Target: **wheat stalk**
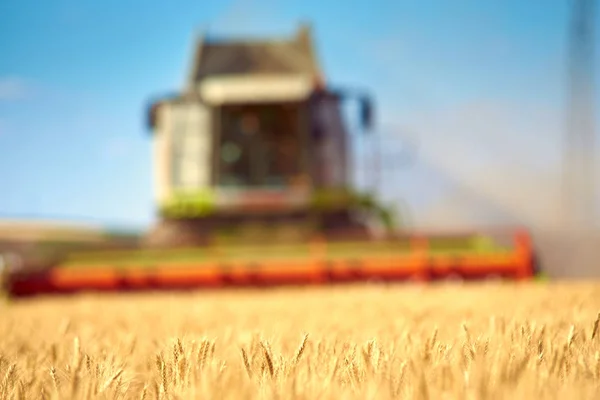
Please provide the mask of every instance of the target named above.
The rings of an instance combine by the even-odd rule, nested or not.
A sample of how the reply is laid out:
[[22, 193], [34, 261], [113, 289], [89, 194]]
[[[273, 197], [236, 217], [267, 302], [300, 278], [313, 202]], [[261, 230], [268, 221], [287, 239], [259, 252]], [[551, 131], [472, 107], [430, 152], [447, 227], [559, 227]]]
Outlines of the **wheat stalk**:
[[268, 346], [265, 342], [261, 341], [260, 340], [260, 345], [262, 349], [265, 363], [270, 376], [272, 377], [275, 375], [275, 371], [272, 357], [268, 348]]
[[297, 350], [294, 356], [293, 361], [294, 359], [294, 364], [298, 364], [301, 358], [304, 353], [308, 339], [309, 335], [305, 334], [300, 345]]

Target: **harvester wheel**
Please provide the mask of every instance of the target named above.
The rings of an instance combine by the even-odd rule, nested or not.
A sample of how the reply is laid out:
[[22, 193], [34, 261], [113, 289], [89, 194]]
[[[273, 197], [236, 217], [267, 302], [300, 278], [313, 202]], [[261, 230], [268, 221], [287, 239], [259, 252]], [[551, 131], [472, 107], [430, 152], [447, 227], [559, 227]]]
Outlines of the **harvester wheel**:
[[537, 251], [534, 250], [532, 257], [532, 275], [535, 277], [544, 275], [544, 271], [542, 269], [539, 257]]

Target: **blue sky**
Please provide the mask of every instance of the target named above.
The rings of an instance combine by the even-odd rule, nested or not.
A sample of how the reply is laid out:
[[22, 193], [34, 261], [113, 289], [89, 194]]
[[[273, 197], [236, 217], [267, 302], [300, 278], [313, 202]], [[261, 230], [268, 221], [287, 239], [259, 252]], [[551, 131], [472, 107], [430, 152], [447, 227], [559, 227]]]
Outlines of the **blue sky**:
[[[150, 97], [181, 88], [188, 68], [194, 33], [200, 30], [215, 34], [292, 35], [301, 20], [312, 21], [323, 66], [331, 84], [369, 87], [376, 96], [381, 129], [389, 138], [408, 137], [418, 144], [419, 163], [404, 171], [387, 171], [388, 187], [385, 194], [390, 201], [402, 198], [408, 202], [422, 224], [490, 224], [509, 215], [522, 222], [543, 223], [555, 211], [558, 147], [564, 110], [565, 56], [568, 0], [520, 1], [445, 0], [324, 2], [315, 0], [293, 1], [229, 1], [3, 0], [0, 4], [0, 178], [0, 217], [64, 217], [96, 221], [112, 225], [145, 226], [153, 220], [150, 143], [144, 124], [145, 105]], [[543, 191], [548, 207], [527, 205], [529, 199]]]

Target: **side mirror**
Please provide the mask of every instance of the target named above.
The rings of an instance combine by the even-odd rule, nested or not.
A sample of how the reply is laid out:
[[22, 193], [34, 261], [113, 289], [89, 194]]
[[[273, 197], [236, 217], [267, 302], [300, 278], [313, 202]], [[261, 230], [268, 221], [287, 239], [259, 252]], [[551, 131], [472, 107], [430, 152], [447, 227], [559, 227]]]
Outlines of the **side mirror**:
[[151, 131], [155, 128], [156, 122], [156, 116], [158, 107], [158, 103], [152, 103], [148, 106], [147, 110], [146, 121], [146, 125], [148, 130]]
[[368, 97], [363, 97], [360, 101], [360, 117], [362, 128], [366, 131], [373, 129], [373, 105]]

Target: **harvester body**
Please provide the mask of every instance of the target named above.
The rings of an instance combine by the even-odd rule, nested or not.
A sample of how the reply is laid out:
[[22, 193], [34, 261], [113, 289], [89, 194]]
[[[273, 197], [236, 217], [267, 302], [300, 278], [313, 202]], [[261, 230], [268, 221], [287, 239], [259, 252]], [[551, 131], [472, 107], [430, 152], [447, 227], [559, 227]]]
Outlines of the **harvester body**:
[[[522, 229], [504, 230], [502, 239], [490, 234], [434, 235], [401, 233], [391, 213], [370, 193], [358, 193], [353, 184], [349, 129], [343, 117], [342, 102], [349, 97], [358, 100], [362, 131], [370, 131], [373, 124], [373, 105], [367, 93], [333, 89], [327, 86], [315, 56], [309, 27], [303, 26], [292, 40], [266, 41], [226, 41], [200, 37], [197, 41], [190, 73], [181, 93], [157, 99], [149, 105], [148, 120], [153, 146], [153, 177], [159, 222], [142, 238], [139, 249], [65, 254], [62, 260], [51, 267], [33, 272], [23, 269], [6, 278], [10, 293], [21, 296], [52, 292], [165, 289], [258, 285], [326, 283], [373, 280], [384, 281], [412, 279], [422, 281], [457, 276], [465, 279], [497, 276], [513, 279], [527, 279], [533, 276], [535, 264], [530, 236]], [[380, 221], [386, 230], [384, 239], [375, 239], [364, 214]]]

